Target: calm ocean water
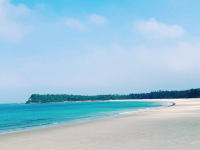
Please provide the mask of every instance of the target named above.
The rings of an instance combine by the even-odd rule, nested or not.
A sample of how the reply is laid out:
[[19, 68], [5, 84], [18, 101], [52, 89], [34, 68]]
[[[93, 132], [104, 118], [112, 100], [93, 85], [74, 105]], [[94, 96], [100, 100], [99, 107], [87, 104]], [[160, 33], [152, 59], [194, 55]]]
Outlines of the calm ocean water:
[[82, 102], [62, 103], [40, 104], [29, 105], [23, 104], [19, 105], [9, 104], [0, 104], [0, 134], [4, 133], [15, 132], [26, 130], [30, 130], [34, 129], [39, 128], [54, 126], [81, 122], [105, 118], [121, 116], [146, 111], [157, 108], [157, 109], [163, 107], [168, 107], [170, 104], [166, 102], [153, 102], [131, 101], [106, 101], [104, 102]]

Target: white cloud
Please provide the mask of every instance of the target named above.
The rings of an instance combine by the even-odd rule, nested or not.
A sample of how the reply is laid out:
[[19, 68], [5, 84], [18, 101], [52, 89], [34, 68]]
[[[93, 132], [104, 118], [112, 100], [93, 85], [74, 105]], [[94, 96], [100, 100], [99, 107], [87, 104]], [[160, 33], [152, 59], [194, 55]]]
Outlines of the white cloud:
[[82, 31], [86, 29], [85, 25], [78, 19], [73, 18], [69, 18], [65, 21], [65, 25], [70, 28], [76, 29], [80, 31]]
[[20, 20], [19, 18], [24, 16], [25, 15], [26, 15], [31, 12], [30, 11], [25, 5], [21, 4], [20, 4], [16, 6], [12, 4], [11, 4], [9, 0], [0, 0], [0, 36], [4, 38], [13, 39], [20, 39], [24, 36], [30, 32], [31, 29], [32, 28], [25, 25], [24, 26], [22, 21], [18, 21]]
[[143, 20], [139, 21], [136, 22], [135, 25], [140, 32], [141, 34], [146, 35], [151, 35], [155, 37], [156, 38], [172, 38], [179, 37], [183, 36], [185, 32], [183, 28], [181, 26], [177, 25], [169, 25], [159, 22], [157, 22], [155, 18], [151, 18], [150, 20], [146, 21]]
[[107, 21], [106, 17], [96, 14], [93, 14], [89, 15], [89, 21], [95, 24], [105, 24]]
[[164, 63], [170, 68], [174, 71], [184, 73], [192, 73], [196, 71], [200, 71], [200, 62], [199, 58], [200, 54], [199, 48], [200, 50], [200, 45], [198, 44], [193, 44], [195, 45], [185, 42], [181, 42], [175, 47], [171, 47], [171, 49], [169, 50], [165, 50], [162, 57], [163, 57], [163, 63]]
[[[137, 89], [143, 89], [150, 86], [149, 91], [155, 85], [161, 85], [161, 87], [165, 87], [165, 85], [171, 84], [171, 86], [175, 86], [179, 80], [181, 84], [189, 85], [191, 81], [187, 78], [193, 76], [193, 80], [199, 81], [200, 77], [198, 76], [200, 72], [200, 62], [198, 58], [200, 54], [199, 49], [199, 45], [194, 45], [186, 43], [180, 43], [179, 45], [173, 46], [167, 48], [163, 47], [161, 52], [160, 49], [154, 49], [143, 46], [127, 49], [125, 49], [117, 45], [105, 48], [91, 47], [87, 48], [87, 54], [80, 53], [75, 55], [65, 54], [61, 54], [63, 55], [58, 57], [52, 56], [44, 56], [39, 59], [34, 57], [26, 62], [24, 64], [14, 68], [1, 68], [0, 71], [3, 76], [0, 76], [0, 82], [5, 83], [4, 80], [9, 81], [9, 87], [31, 87], [44, 86], [55, 87], [78, 88], [93, 88], [100, 87], [108, 90], [109, 88], [134, 86]], [[4, 83], [0, 88], [5, 88]]]

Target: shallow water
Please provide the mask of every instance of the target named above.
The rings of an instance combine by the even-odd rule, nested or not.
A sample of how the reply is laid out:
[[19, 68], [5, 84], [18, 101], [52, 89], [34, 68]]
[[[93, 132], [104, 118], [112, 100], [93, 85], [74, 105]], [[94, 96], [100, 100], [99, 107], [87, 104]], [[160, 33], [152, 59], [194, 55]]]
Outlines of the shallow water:
[[147, 111], [157, 108], [167, 107], [171, 104], [164, 102], [155, 102], [133, 101], [106, 101], [102, 102], [80, 102], [62, 103], [40, 104], [29, 105], [23, 104], [17, 105], [9, 104], [11, 105], [0, 104], [0, 133], [17, 132], [17, 131], [28, 130], [52, 126], [67, 124], [75, 123], [93, 120], [104, 118], [114, 117]]

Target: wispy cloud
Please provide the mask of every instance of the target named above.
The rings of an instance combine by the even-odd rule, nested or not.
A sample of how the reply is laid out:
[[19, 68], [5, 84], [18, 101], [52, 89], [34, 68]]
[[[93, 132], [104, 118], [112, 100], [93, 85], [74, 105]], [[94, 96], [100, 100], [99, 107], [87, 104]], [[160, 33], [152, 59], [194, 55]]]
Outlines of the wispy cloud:
[[70, 28], [80, 30], [78, 31], [82, 31], [86, 29], [86, 26], [82, 23], [80, 19], [71, 18], [67, 18], [65, 22], [65, 25]]
[[154, 18], [152, 18], [147, 21], [143, 20], [137, 21], [135, 24], [136, 27], [142, 35], [148, 35], [152, 36], [156, 38], [172, 38], [179, 37], [183, 36], [185, 32], [183, 28], [184, 27], [182, 27], [178, 25], [168, 25], [164, 23], [160, 22], [159, 22]]
[[[144, 46], [126, 49], [120, 46], [116, 45], [105, 48], [97, 47], [88, 47], [87, 49], [92, 51], [86, 54], [81, 54], [71, 55], [67, 53], [55, 58], [56, 53], [51, 56], [44, 56], [39, 59], [34, 57], [18, 67], [12, 68], [0, 68], [0, 81], [1, 83], [0, 88], [6, 88], [7, 86], [6, 82], [9, 81], [9, 87], [30, 87], [45, 86], [56, 87], [79, 88], [116, 87], [131, 86], [137, 89], [137, 88], [151, 87], [155, 84], [160, 85], [160, 84], [164, 85], [171, 84], [175, 86], [174, 82], [179, 80], [186, 84], [190, 82], [186, 80], [190, 75], [198, 75], [200, 72], [200, 62], [198, 58], [199, 54], [200, 54], [198, 50], [200, 46], [197, 44], [181, 43], [175, 46], [162, 47], [162, 52], [158, 49], [154, 49]], [[196, 76], [192, 79], [198, 80], [199, 76]]]
[[26, 35], [31, 31], [32, 27], [28, 26], [23, 24], [23, 21], [19, 21], [18, 18], [22, 17], [30, 13], [30, 11], [25, 5], [21, 4], [20, 4], [16, 6], [12, 4], [11, 4], [9, 0], [0, 0], [0, 36], [4, 38], [12, 39], [16, 39], [18, 40], [25, 36]]
[[89, 16], [89, 21], [95, 24], [100, 24], [98, 25], [102, 24], [105, 24], [107, 21], [106, 17], [96, 14], [92, 14], [90, 15]]

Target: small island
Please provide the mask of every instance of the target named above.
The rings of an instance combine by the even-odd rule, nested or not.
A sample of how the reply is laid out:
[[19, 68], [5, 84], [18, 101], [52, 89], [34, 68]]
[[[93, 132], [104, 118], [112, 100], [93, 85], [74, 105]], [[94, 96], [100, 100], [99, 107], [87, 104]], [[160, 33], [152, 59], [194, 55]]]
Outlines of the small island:
[[111, 95], [99, 95], [91, 96], [77, 95], [59, 94], [55, 95], [51, 94], [44, 95], [36, 94], [32, 94], [31, 96], [26, 103], [26, 104], [45, 103], [69, 102], [88, 101], [96, 101], [101, 100], [99, 101], [110, 100], [116, 100], [135, 99], [161, 99], [188, 98], [200, 98], [200, 89], [189, 89], [191, 90], [175, 91], [158, 91], [147, 93], [136, 93], [134, 94], [132, 93], [128, 95], [121, 95], [117, 94]]

